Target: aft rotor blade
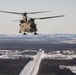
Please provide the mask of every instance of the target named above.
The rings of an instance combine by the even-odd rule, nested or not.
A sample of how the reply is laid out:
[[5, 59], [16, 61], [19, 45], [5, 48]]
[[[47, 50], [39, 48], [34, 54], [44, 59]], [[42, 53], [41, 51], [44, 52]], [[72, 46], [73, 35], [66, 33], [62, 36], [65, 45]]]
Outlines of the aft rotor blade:
[[42, 13], [51, 12], [49, 11], [41, 11], [39, 12], [29, 12], [26, 14], [33, 14]]
[[43, 13], [49, 12], [51, 11], [46, 11], [34, 12], [28, 12], [20, 13], [16, 12], [4, 11], [0, 11], [0, 12], [5, 13], [16, 14], [32, 14]]
[[0, 11], [0, 12], [5, 13], [17, 14], [21, 14], [23, 13], [14, 12], [4, 11]]
[[37, 18], [33, 18], [36, 19], [48, 19], [53, 18], [64, 17], [66, 15], [58, 15], [60, 16], [55, 16], [47, 17]]

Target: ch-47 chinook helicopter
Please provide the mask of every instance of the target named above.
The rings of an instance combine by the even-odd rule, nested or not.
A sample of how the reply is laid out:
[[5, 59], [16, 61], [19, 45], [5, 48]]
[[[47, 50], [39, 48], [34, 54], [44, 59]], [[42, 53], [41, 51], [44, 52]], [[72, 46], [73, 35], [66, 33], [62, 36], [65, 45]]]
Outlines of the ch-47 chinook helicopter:
[[40, 20], [45, 19], [56, 18], [60, 17], [64, 17], [64, 15], [61, 15], [48, 17], [35, 18], [31, 18], [28, 20], [27, 14], [32, 14], [43, 13], [50, 12], [48, 11], [33, 12], [28, 12], [22, 13], [14, 12], [4, 11], [0, 11], [0, 12], [5, 13], [16, 14], [23, 15], [23, 19], [21, 20], [20, 21], [19, 27], [20, 25], [19, 33], [22, 33], [22, 31], [25, 36], [27, 31], [27, 33], [32, 33], [37, 34], [37, 27], [35, 21], [37, 19], [42, 19]]

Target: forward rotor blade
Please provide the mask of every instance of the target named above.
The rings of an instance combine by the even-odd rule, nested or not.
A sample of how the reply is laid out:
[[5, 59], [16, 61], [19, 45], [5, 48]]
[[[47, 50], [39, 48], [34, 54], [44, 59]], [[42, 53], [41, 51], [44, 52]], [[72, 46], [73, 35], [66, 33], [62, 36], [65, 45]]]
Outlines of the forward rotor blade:
[[11, 20], [14, 21], [21, 21], [19, 20]]
[[36, 19], [48, 19], [53, 18], [64, 17], [66, 15], [58, 15], [60, 16], [55, 16], [47, 17], [37, 18], [33, 18]]

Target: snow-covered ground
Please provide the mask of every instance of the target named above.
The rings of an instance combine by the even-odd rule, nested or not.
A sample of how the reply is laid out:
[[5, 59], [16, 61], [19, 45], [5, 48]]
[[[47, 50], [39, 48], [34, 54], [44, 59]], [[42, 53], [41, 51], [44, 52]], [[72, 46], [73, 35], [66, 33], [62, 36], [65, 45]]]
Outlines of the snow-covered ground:
[[[34, 44], [38, 42], [38, 44], [43, 43], [44, 44], [45, 43], [60, 44], [58, 43], [62, 44], [60, 43], [72, 44], [76, 44], [76, 34], [54, 34], [48, 35], [44, 34], [32, 35], [20, 35], [22, 34], [16, 35], [9, 35], [11, 34], [6, 35], [0, 34], [0, 45], [4, 45], [4, 46], [8, 44], [6, 43], [10, 43], [8, 45], [12, 44], [11, 45], [14, 43], [14, 45], [17, 44], [23, 45], [22, 44], [24, 45], [26, 42], [26, 45], [28, 41], [28, 43], [32, 43], [33, 41]], [[76, 52], [72, 50], [72, 51], [67, 50], [62, 52], [58, 51], [54, 51], [47, 53], [49, 54], [45, 53], [44, 55], [40, 55], [44, 58], [47, 59], [59, 59], [63, 60], [67, 59], [67, 60], [71, 59], [76, 58]], [[21, 51], [21, 52], [17, 50], [15, 50], [15, 52], [11, 50], [3, 50], [5, 51], [1, 50], [0, 51], [0, 59], [18, 59], [20, 57], [29, 57], [33, 58], [36, 56], [34, 55], [28, 55], [30, 54], [26, 55], [21, 55], [21, 53], [28, 52], [28, 50]], [[25, 66], [23, 70], [20, 74], [21, 75], [25, 72], [23, 71], [28, 71], [25, 73], [28, 73], [30, 67], [33, 69], [31, 66], [33, 66], [34, 65], [36, 61], [36, 59], [35, 59], [31, 61], [26, 65], [28, 66]], [[41, 59], [38, 59], [38, 63], [35, 64], [39, 64], [38, 65], [34, 67], [36, 67], [35, 73], [37, 73], [38, 69], [37, 67], [39, 67], [40, 62], [42, 58], [40, 56], [39, 58]], [[71, 71], [75, 73], [75, 71], [76, 67], [72, 66], [72, 67], [68, 69], [72, 70], [73, 67], [74, 69], [74, 71]], [[31, 52], [38, 52], [35, 50], [36, 51], [32, 50], [31, 50]]]
[[[46, 53], [42, 50], [39, 50], [38, 52], [35, 50], [21, 50], [23, 51], [19, 50], [0, 50], [0, 55], [1, 53], [0, 58], [1, 59], [18, 59], [19, 57], [28, 58], [29, 57], [34, 59], [28, 62], [30, 63], [27, 63], [27, 64], [20, 73], [19, 75], [26, 75], [24, 74], [29, 75], [36, 75], [39, 69], [39, 66], [42, 59], [51, 59], [58, 60], [56, 59], [63, 60], [71, 60], [75, 58], [76, 58], [76, 51], [74, 50], [70, 51], [72, 50], [55, 51], [52, 51], [48, 53]], [[61, 69], [66, 68], [70, 69], [73, 73], [76, 73], [76, 66], [75, 65], [73, 66], [68, 66], [62, 65], [64, 66], [61, 65], [59, 66]], [[37, 54], [36, 55], [32, 55], [26, 54], [28, 55], [24, 54], [24, 55], [21, 54], [26, 52], [37, 52]]]
[[39, 66], [41, 61], [44, 56], [44, 51], [40, 51], [36, 54], [38, 55], [35, 55], [34, 59], [27, 64], [23, 69], [19, 75], [37, 75], [38, 69], [39, 71]]
[[70, 66], [60, 65], [59, 68], [61, 69], [65, 69], [63, 68], [69, 69], [74, 73], [76, 74], [76, 66]]
[[45, 34], [31, 35], [27, 35], [15, 34], [11, 34], [3, 35], [5, 34], [0, 34], [0, 39], [1, 43], [3, 41], [15, 41], [13, 40], [18, 41], [38, 41], [36, 42], [40, 41], [44, 42], [57, 43], [71, 43], [72, 45], [72, 43], [76, 44], [76, 34]]

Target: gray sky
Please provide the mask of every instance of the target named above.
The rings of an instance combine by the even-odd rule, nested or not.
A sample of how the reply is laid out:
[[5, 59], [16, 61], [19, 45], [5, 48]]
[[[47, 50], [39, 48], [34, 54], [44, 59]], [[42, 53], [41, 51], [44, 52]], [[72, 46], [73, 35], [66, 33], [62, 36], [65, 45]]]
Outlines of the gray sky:
[[[22, 12], [26, 12], [41, 11], [52, 11], [47, 13], [43, 13], [32, 15], [27, 15], [30, 17], [41, 17], [52, 16], [61, 15], [65, 15], [65, 17], [59, 18], [50, 19], [44, 20], [36, 20], [36, 22], [38, 29], [38, 33], [49, 34], [64, 33], [75, 34], [76, 32], [76, 0], [0, 0], [0, 8], [1, 12], [2, 10], [9, 11]], [[0, 13], [0, 34], [18, 34], [19, 28], [19, 22], [13, 22], [12, 20], [22, 19], [22, 16], [18, 15], [4, 13]]]

